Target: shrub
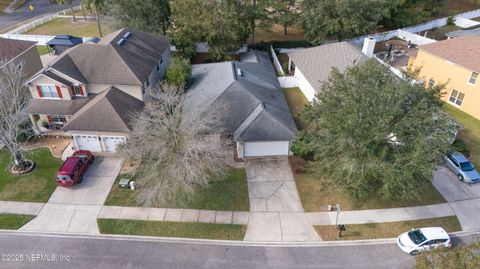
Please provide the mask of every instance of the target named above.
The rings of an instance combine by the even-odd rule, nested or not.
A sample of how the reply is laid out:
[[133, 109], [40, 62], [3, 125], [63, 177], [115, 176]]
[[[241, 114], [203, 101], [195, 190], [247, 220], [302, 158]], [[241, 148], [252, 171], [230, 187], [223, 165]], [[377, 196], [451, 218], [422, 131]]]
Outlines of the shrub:
[[165, 81], [169, 84], [175, 85], [178, 86], [185, 85], [189, 79], [191, 74], [191, 68], [189, 60], [181, 57], [173, 57], [170, 65], [166, 71], [165, 77]]
[[456, 139], [454, 143], [452, 144], [452, 148], [457, 151], [467, 156], [468, 158], [470, 155], [470, 153], [468, 147], [464, 141], [460, 139]]
[[454, 17], [451, 15], [452, 16], [448, 16], [447, 21], [447, 25], [449, 26], [453, 26], [455, 23]]

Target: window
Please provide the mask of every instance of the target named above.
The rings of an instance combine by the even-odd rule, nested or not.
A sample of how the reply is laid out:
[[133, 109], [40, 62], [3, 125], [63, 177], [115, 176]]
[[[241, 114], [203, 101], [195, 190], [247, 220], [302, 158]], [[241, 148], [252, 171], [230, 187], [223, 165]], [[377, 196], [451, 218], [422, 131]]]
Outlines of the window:
[[55, 85], [40, 85], [36, 88], [41, 92], [40, 96], [42, 97], [51, 98], [60, 98]]
[[83, 90], [81, 86], [79, 85], [73, 85], [71, 86], [72, 92], [72, 94], [75, 95], [83, 95]]
[[454, 89], [453, 88], [451, 95], [449, 99], [450, 102], [459, 106], [461, 106], [463, 103], [463, 99], [464, 101], [465, 94], [462, 93]]
[[475, 84], [478, 78], [479, 74], [474, 72], [473, 72], [469, 80], [469, 83], [473, 85]]
[[53, 123], [65, 123], [66, 121], [66, 117], [62, 115], [51, 115], [50, 118]]
[[428, 84], [430, 88], [431, 87], [435, 85], [435, 80], [431, 79], [430, 79]]

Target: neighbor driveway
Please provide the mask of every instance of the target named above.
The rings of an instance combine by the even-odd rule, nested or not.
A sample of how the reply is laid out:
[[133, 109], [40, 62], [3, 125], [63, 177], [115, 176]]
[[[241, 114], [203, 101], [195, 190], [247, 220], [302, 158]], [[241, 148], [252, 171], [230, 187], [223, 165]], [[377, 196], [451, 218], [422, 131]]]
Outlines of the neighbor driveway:
[[84, 176], [83, 182], [73, 187], [57, 187], [49, 200], [43, 207], [37, 217], [21, 228], [21, 230], [28, 231], [59, 232], [82, 233], [99, 234], [99, 230], [97, 224], [97, 217], [101, 209], [120, 170], [122, 163], [122, 159], [111, 157], [97, 157], [93, 165], [90, 166]]
[[448, 169], [442, 166], [443, 167], [438, 167], [434, 174], [433, 180], [433, 184], [438, 191], [443, 195], [458, 218], [463, 230], [471, 230], [480, 228], [480, 183], [474, 184], [459, 182], [456, 176]]
[[320, 239], [304, 213], [293, 176], [287, 158], [277, 158], [273, 159], [258, 159], [246, 161], [246, 167], [251, 214], [248, 222], [246, 234], [244, 240], [247, 241], [280, 242], [285, 241], [319, 241]]

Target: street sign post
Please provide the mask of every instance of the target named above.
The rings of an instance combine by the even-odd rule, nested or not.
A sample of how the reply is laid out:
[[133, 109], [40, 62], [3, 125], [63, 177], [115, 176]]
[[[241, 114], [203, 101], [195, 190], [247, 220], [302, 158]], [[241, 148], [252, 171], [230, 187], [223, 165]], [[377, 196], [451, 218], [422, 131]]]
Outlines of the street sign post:
[[28, 6], [30, 11], [33, 13], [33, 14], [35, 18], [35, 8], [33, 4], [29, 4], [29, 6]]

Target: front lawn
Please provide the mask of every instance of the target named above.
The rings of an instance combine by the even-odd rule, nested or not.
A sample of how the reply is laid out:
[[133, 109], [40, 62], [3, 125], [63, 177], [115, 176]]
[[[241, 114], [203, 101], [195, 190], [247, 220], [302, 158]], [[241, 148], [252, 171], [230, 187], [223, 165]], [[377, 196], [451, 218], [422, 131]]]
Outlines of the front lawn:
[[464, 126], [464, 129], [460, 130], [458, 137], [460, 139], [466, 144], [471, 156], [471, 160], [477, 168], [480, 168], [480, 120], [477, 119], [454, 107], [446, 103], [444, 106], [445, 111], [453, 118]]
[[48, 46], [44, 45], [37, 45], [37, 50], [40, 56], [43, 55], [48, 54], [49, 52]]
[[209, 239], [226, 240], [243, 240], [246, 230], [246, 226], [242, 225], [220, 224], [198, 223], [167, 222], [153, 221], [124, 220], [110, 219], [97, 219], [98, 226], [102, 234], [118, 234], [127, 235], [150, 236], [168, 237], [187, 238]]
[[314, 227], [322, 239], [326, 241], [339, 240], [353, 240], [366, 239], [387, 238], [396, 237], [403, 233], [412, 229], [412, 228], [433, 227], [443, 227], [448, 232], [461, 231], [461, 227], [456, 216], [448, 217], [398, 222], [364, 224], [346, 225], [346, 231], [342, 232], [342, 238], [338, 237], [339, 233], [334, 225], [319, 225]]
[[[341, 190], [336, 188], [326, 189], [321, 180], [309, 173], [303, 173], [296, 168], [292, 169], [303, 207], [307, 211], [315, 212], [318, 211], [325, 211], [329, 204], [334, 205], [338, 203], [341, 205], [342, 210], [352, 210], [375, 209], [402, 207], [436, 204], [446, 202], [442, 195], [430, 183], [423, 188], [417, 191], [422, 194], [421, 198], [409, 201], [399, 200], [393, 200], [383, 199], [379, 197], [370, 197], [369, 199], [359, 200], [352, 198]], [[291, 159], [291, 163], [293, 164], [295, 159]]]
[[[240, 169], [230, 168], [226, 176], [217, 180], [211, 182], [209, 186], [205, 188], [199, 188], [193, 198], [189, 199], [187, 195], [179, 194], [175, 200], [169, 201], [162, 204], [154, 204], [153, 207], [176, 208], [182, 208], [229, 211], [249, 211], [249, 205], [248, 190], [245, 169]], [[128, 189], [123, 189], [119, 188], [118, 183], [123, 177], [132, 178], [124, 174], [118, 176], [104, 205], [113, 206], [129, 206], [138, 207], [142, 205], [135, 200], [134, 192]]]
[[34, 202], [47, 202], [52, 193], [55, 189], [56, 185], [55, 180], [56, 173], [63, 161], [52, 156], [49, 149], [43, 148], [27, 152], [26, 158], [36, 162], [36, 168], [32, 173], [25, 175], [17, 176], [10, 174], [10, 161], [11, 159], [9, 153], [3, 150], [0, 151], [0, 200]]
[[303, 121], [301, 115], [306, 105], [310, 105], [307, 99], [299, 88], [287, 88], [282, 90], [285, 96], [286, 100], [298, 129], [301, 130], [305, 128], [306, 124], [304, 120]]
[[36, 216], [32, 215], [27, 215], [7, 214], [0, 214], [0, 229], [15, 230], [17, 230], [30, 221]]
[[[81, 37], [92, 37], [96, 36], [99, 37], [98, 27], [96, 21], [78, 21], [74, 23], [72, 19], [64, 18], [59, 18], [43, 24], [37, 27], [26, 32], [25, 34], [38, 35], [55, 35], [64, 34], [76, 36]], [[114, 31], [111, 28], [111, 27], [101, 22], [103, 36]]]

